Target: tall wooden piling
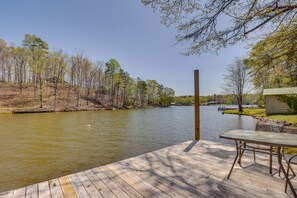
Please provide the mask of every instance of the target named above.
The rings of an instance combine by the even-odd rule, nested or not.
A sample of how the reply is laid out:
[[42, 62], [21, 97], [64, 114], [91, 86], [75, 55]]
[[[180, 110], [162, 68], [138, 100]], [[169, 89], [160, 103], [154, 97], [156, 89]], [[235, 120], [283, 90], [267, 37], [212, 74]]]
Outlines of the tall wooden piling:
[[199, 96], [199, 70], [194, 70], [194, 85], [195, 101], [195, 132], [195, 140], [200, 140], [200, 113]]

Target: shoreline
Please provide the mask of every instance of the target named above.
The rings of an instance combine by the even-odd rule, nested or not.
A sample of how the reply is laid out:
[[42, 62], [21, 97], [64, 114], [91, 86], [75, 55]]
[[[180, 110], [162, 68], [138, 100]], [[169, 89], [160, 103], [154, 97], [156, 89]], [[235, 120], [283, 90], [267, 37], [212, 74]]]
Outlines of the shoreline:
[[164, 108], [161, 106], [154, 106], [138, 107], [134, 107], [131, 106], [127, 107], [119, 108], [113, 107], [109, 108], [105, 108], [97, 107], [99, 108], [93, 107], [87, 107], [89, 108], [83, 107], [73, 107], [59, 108], [57, 109], [45, 107], [45, 108], [21, 108], [14, 108], [10, 107], [6, 108], [1, 108], [0, 106], [0, 114], [21, 114], [40, 113], [46, 113], [65, 112], [70, 112], [89, 111], [109, 111], [122, 110], [141, 109], [160, 108]]
[[249, 116], [253, 117], [253, 118], [263, 122], [270, 122], [278, 124], [283, 124], [286, 132], [288, 133], [292, 133], [297, 134], [297, 115], [286, 114], [282, 114], [268, 115], [265, 113], [265, 109], [261, 108], [254, 108], [256, 109], [250, 108], [246, 108], [248, 109], [244, 109], [244, 112], [239, 113], [237, 108], [237, 110], [226, 110], [222, 112], [225, 114], [230, 114], [242, 116]]

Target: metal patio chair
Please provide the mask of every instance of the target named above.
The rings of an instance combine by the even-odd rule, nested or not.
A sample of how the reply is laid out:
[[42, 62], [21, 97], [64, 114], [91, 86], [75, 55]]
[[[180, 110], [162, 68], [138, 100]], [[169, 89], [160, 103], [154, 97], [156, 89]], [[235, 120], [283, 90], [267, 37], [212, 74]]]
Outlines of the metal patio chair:
[[[285, 147], [282, 151], [283, 159], [286, 161], [287, 165], [287, 170], [285, 174], [288, 176], [289, 179], [290, 172], [289, 172], [291, 169], [292, 175], [291, 179], [292, 178], [296, 176], [295, 172], [294, 171], [291, 166], [291, 164], [297, 165], [297, 154], [292, 155], [290, 154], [286, 154], [285, 151]], [[286, 193], [287, 191], [288, 181], [286, 181], [285, 190]]]
[[[253, 150], [254, 162], [256, 162], [256, 152], [265, 153], [269, 154], [269, 160], [270, 164], [269, 171], [271, 175], [272, 173], [272, 157], [273, 155], [277, 155], [276, 150], [277, 149], [272, 146], [268, 146], [257, 144], [245, 144], [245, 148], [249, 148], [247, 150]], [[269, 123], [258, 121], [260, 122], [257, 122], [255, 130], [258, 131], [271, 132], [282, 133], [283, 131], [284, 124], [281, 124]], [[280, 175], [280, 172], [279, 173]]]

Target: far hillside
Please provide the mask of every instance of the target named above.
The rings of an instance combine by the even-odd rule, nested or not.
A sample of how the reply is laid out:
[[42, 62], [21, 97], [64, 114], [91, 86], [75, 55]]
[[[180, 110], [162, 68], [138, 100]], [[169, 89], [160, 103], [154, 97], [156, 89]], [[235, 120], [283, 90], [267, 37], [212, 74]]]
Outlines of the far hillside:
[[167, 87], [159, 83], [155, 80], [143, 80], [138, 77], [133, 79], [127, 71], [125, 71], [116, 59], [112, 58], [106, 62], [90, 60], [83, 52], [78, 51], [71, 55], [59, 50], [50, 51], [47, 43], [40, 38], [34, 35], [26, 34], [21, 46], [9, 46], [4, 40], [0, 39], [0, 111], [4, 109], [23, 108], [49, 108], [55, 111], [81, 110], [88, 109], [110, 109], [133, 108], [142, 108], [148, 106], [160, 106], [164, 107], [168, 106], [173, 102], [175, 93], [173, 89]]
[[[223, 95], [217, 94], [219, 95], [213, 94], [215, 95], [201, 96], [199, 97], [200, 101], [200, 105], [214, 104], [223, 105], [236, 105], [237, 103], [235, 99], [232, 95]], [[244, 104], [249, 105], [249, 104], [253, 104], [261, 106], [263, 105], [263, 101], [262, 96], [260, 96], [256, 94], [246, 94], [244, 97]], [[194, 96], [188, 95], [186, 96], [176, 96], [175, 99], [175, 105], [180, 106], [189, 106], [194, 104]]]

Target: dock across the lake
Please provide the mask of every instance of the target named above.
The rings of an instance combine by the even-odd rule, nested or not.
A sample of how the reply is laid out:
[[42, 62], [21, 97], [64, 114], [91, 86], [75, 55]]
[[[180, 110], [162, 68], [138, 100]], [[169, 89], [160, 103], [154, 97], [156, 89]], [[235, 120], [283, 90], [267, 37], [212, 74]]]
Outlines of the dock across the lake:
[[[192, 197], [276, 197], [289, 197], [292, 195], [284, 193], [285, 182], [283, 176], [278, 178], [278, 170], [276, 158], [273, 163], [273, 175], [269, 175], [268, 164], [269, 164], [268, 155], [262, 154], [257, 154], [257, 163], [254, 163], [252, 155], [247, 152], [242, 159], [243, 168], [236, 164], [230, 179], [226, 179], [235, 156], [235, 147], [209, 141], [201, 140], [199, 142], [195, 141], [189, 141], [173, 146], [110, 164], [102, 166], [32, 185], [18, 189], [0, 193], [0, 197], [14, 198], [19, 197], [80, 197], [106, 197], [110, 198], [121, 197]], [[292, 185], [297, 186], [297, 182], [295, 180]]]

